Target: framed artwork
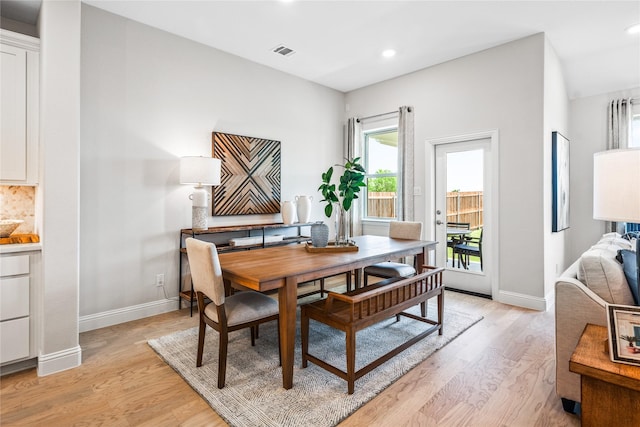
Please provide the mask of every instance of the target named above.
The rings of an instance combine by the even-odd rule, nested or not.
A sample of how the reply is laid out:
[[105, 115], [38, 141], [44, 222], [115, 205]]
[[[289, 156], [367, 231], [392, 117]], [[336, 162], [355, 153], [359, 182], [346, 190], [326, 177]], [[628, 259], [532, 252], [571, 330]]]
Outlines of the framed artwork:
[[570, 186], [569, 163], [570, 157], [569, 140], [558, 132], [554, 131], [552, 135], [552, 231], [557, 232], [569, 228], [569, 192]]
[[610, 357], [613, 362], [640, 365], [640, 307], [623, 305], [607, 304], [607, 314]]
[[221, 185], [213, 187], [212, 216], [218, 216], [260, 214], [274, 214], [280, 212], [281, 187], [281, 152], [280, 141], [218, 132], [212, 132], [213, 157], [221, 159]]

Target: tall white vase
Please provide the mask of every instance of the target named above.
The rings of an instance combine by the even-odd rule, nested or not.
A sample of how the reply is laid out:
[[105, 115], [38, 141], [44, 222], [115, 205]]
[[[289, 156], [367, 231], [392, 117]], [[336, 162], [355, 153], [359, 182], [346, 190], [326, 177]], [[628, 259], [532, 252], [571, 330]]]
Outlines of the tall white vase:
[[294, 223], [295, 218], [296, 214], [296, 207], [292, 201], [283, 201], [281, 208], [281, 212], [284, 225], [289, 225]]
[[295, 197], [296, 202], [297, 214], [299, 223], [308, 223], [310, 219], [311, 209], [311, 203], [314, 197], [311, 196], [301, 195]]

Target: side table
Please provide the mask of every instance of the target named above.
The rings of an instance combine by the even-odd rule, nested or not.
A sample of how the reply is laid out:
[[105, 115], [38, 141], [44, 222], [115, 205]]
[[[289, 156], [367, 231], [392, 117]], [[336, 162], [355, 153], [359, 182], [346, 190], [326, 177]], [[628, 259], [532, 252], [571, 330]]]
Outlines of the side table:
[[608, 332], [606, 327], [588, 324], [585, 329], [570, 360], [570, 371], [581, 375], [581, 397], [582, 427], [597, 426], [638, 426], [637, 412], [640, 408], [640, 366], [611, 362], [607, 347]]

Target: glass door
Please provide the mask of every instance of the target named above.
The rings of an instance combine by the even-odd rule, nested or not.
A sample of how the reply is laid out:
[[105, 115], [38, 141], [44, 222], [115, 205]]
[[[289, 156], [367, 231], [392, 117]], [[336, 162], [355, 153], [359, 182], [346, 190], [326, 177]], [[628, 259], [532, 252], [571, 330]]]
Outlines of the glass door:
[[484, 295], [491, 295], [491, 243], [487, 227], [491, 224], [490, 218], [491, 178], [490, 180], [491, 144], [490, 138], [469, 141], [438, 144], [435, 149], [436, 221], [436, 238], [439, 243], [436, 251], [437, 265], [446, 267], [445, 280], [447, 287]]

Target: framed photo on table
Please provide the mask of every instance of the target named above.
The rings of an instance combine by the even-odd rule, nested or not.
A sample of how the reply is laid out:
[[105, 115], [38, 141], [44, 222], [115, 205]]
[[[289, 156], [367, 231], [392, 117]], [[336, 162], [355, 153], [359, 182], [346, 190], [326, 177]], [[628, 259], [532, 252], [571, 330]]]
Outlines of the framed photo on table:
[[613, 362], [623, 363], [635, 365], [640, 365], [640, 307], [623, 305], [606, 304], [608, 328], [610, 357]]

